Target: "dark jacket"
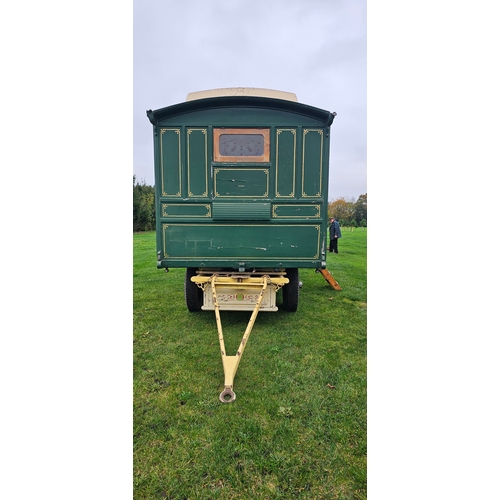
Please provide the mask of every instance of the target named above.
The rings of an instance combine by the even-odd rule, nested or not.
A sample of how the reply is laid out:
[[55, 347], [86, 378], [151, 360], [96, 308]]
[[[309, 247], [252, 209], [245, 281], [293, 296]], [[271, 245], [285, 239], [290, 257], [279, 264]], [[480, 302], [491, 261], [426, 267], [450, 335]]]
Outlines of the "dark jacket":
[[338, 221], [335, 220], [331, 223], [330, 228], [330, 240], [335, 238], [334, 237], [336, 236], [338, 238], [342, 238], [340, 226], [338, 222]]

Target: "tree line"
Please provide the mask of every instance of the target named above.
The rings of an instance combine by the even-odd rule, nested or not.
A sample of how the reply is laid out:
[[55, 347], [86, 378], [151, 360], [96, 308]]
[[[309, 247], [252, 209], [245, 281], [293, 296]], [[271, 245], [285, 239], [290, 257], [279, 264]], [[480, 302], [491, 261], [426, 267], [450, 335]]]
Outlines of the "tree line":
[[144, 181], [142, 183], [138, 183], [135, 174], [133, 177], [133, 230], [134, 232], [155, 230], [156, 225], [155, 192], [154, 187], [146, 185]]
[[339, 198], [334, 201], [329, 202], [328, 207], [328, 217], [338, 219], [340, 226], [357, 227], [367, 227], [367, 195], [366, 193], [359, 196], [356, 202], [353, 198], [350, 202], [344, 198]]
[[[144, 183], [146, 182], [139, 183], [134, 174], [133, 179], [133, 230], [134, 232], [155, 230], [156, 224], [155, 193], [155, 188]], [[367, 193], [359, 196], [356, 202], [354, 198], [349, 201], [342, 197], [328, 203], [328, 217], [337, 219], [341, 226], [356, 227], [367, 227]]]

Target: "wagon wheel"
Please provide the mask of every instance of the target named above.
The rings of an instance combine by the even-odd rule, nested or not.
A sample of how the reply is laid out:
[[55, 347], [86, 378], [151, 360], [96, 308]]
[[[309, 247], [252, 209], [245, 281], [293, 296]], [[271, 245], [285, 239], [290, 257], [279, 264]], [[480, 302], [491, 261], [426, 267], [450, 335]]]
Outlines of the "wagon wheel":
[[196, 284], [191, 281], [191, 277], [196, 275], [196, 268], [187, 268], [186, 271], [184, 287], [185, 296], [185, 300], [187, 307], [190, 312], [196, 312], [200, 311], [203, 304], [203, 292]]
[[283, 309], [288, 312], [293, 312], [297, 311], [298, 305], [300, 285], [299, 278], [299, 273], [297, 268], [286, 268], [286, 277], [289, 279], [289, 283], [284, 286], [282, 290], [283, 298]]

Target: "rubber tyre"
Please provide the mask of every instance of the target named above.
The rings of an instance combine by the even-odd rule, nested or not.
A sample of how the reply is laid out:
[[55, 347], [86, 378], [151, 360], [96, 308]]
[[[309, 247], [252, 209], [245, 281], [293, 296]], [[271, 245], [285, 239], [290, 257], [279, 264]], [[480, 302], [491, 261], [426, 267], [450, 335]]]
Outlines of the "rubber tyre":
[[186, 271], [184, 287], [185, 298], [186, 306], [190, 312], [196, 312], [200, 311], [203, 304], [203, 292], [196, 284], [191, 281], [191, 277], [196, 275], [196, 268], [187, 268]]
[[283, 310], [289, 312], [293, 312], [297, 311], [298, 306], [300, 285], [299, 282], [299, 273], [297, 268], [287, 268], [286, 271], [286, 276], [289, 280], [289, 283], [283, 286], [282, 292], [283, 296]]

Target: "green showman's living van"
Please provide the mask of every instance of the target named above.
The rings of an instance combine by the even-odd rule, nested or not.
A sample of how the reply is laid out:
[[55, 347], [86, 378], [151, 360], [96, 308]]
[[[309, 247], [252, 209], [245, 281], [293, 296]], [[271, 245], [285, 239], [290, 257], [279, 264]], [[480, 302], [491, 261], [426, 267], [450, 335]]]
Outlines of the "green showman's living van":
[[[314, 268], [320, 271], [326, 268], [328, 208], [329, 150], [330, 127], [336, 114], [298, 102], [294, 93], [252, 88], [231, 88], [190, 93], [185, 102], [146, 112], [153, 126], [156, 206], [157, 268], [186, 268], [185, 293], [187, 307], [191, 311], [221, 309], [253, 310], [261, 290], [253, 285], [266, 280], [271, 283], [259, 306], [261, 310], [276, 311], [276, 290], [282, 287], [283, 299], [282, 308], [288, 311], [297, 310], [300, 285], [298, 268]], [[214, 276], [222, 280], [216, 295]]]

